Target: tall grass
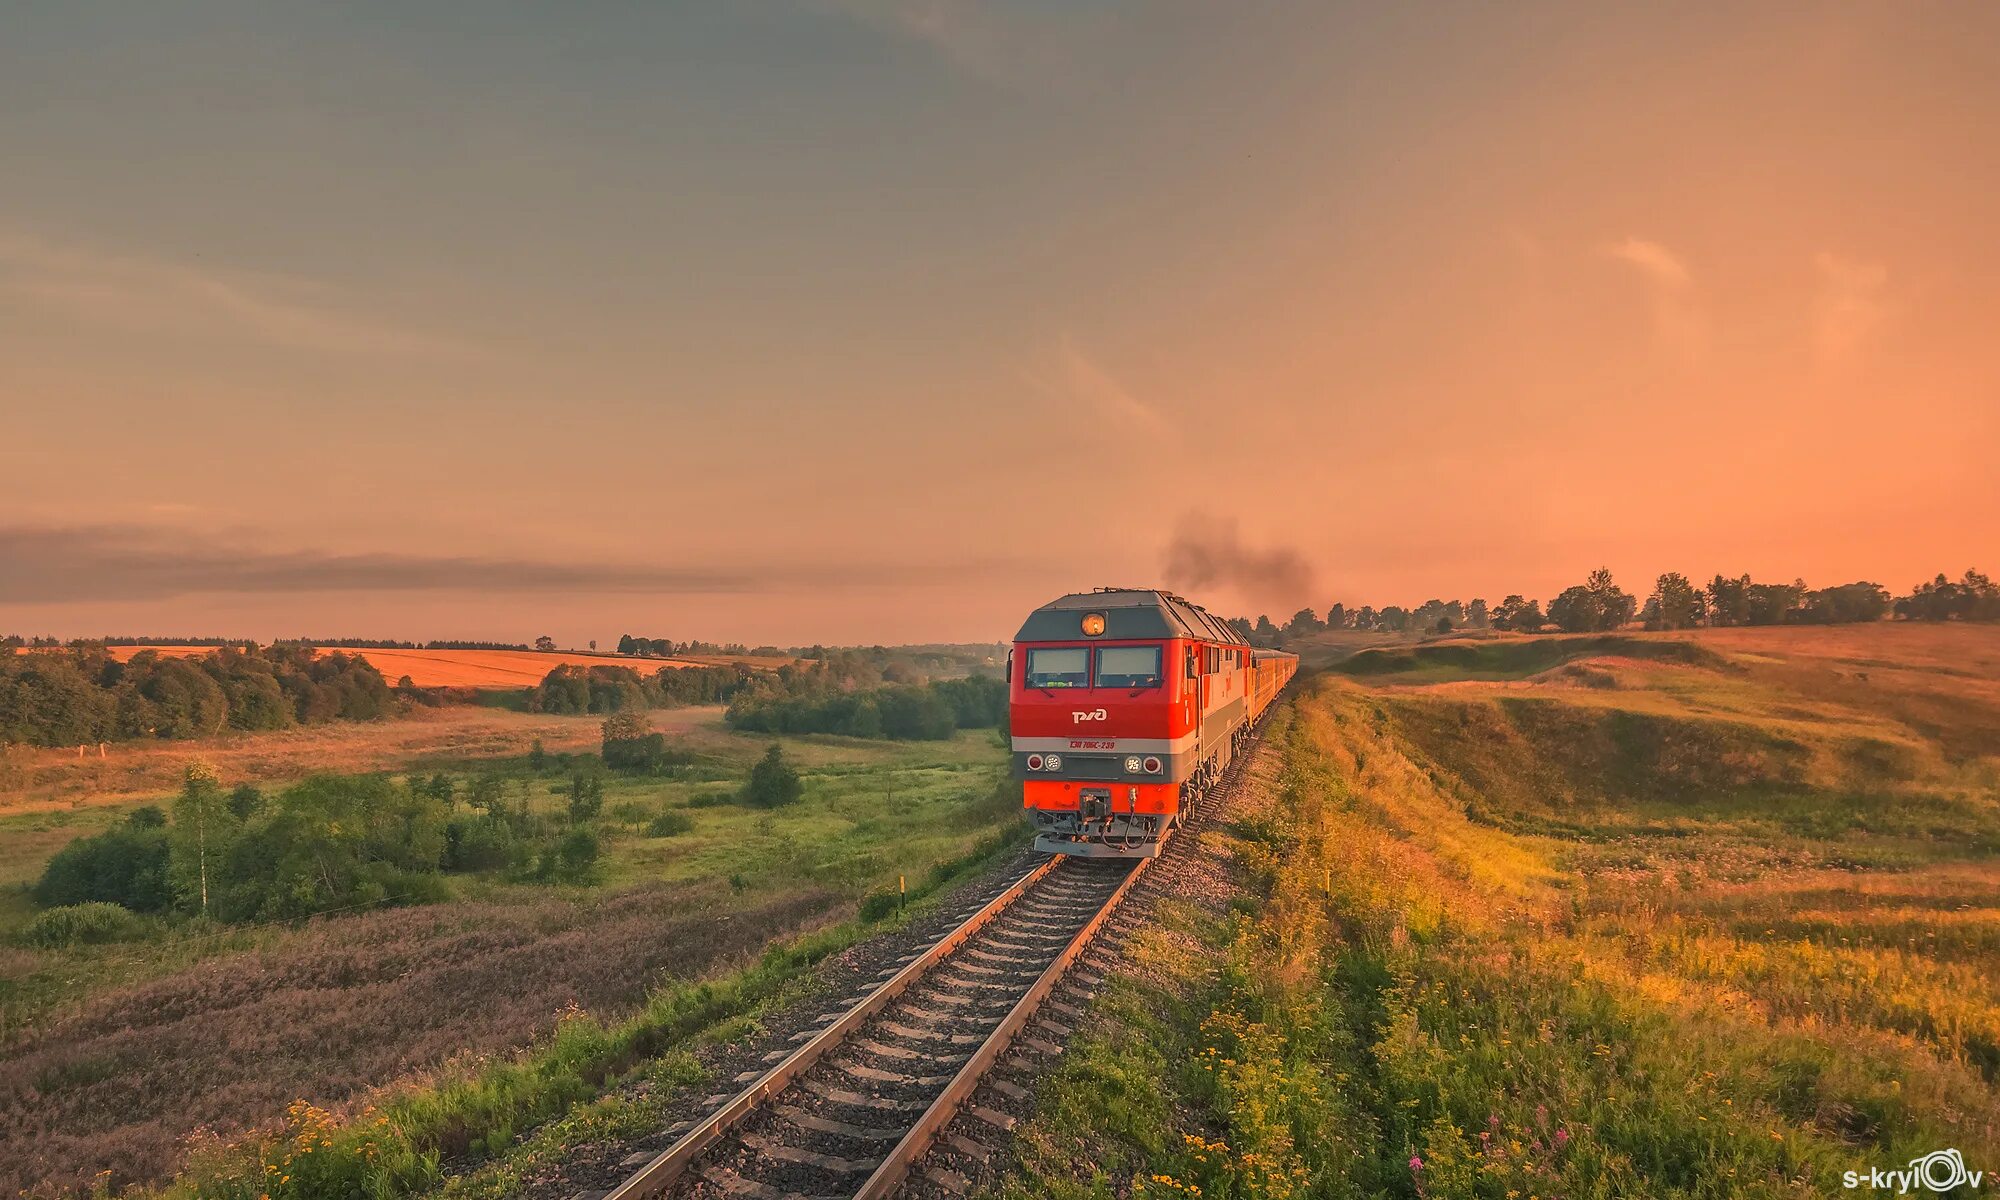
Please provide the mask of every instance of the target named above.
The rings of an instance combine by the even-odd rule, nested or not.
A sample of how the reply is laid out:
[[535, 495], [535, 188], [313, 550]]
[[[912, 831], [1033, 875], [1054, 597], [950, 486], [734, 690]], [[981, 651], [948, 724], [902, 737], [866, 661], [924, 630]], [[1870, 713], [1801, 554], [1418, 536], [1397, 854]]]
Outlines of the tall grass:
[[[1267, 734], [1265, 797], [1226, 839], [1247, 891], [1235, 917], [1192, 931], [1200, 945], [1113, 992], [1110, 1041], [1089, 1040], [1046, 1087], [1015, 1192], [1281, 1197], [1820, 1196], [1839, 1189], [1840, 1174], [1956, 1146], [1975, 1168], [2000, 1166], [2000, 1106], [1994, 1036], [2000, 1029], [2000, 873], [1989, 856], [1994, 800], [1935, 772], [1935, 752], [1876, 773], [1861, 793], [1811, 767], [1836, 734], [1606, 712], [1597, 696], [1570, 709], [1546, 695], [1524, 721], [1501, 701], [1377, 690], [1325, 679], [1309, 686]], [[1157, 1063], [1128, 1041], [1163, 1045]], [[1147, 1131], [1132, 1111], [1166, 1122]]]

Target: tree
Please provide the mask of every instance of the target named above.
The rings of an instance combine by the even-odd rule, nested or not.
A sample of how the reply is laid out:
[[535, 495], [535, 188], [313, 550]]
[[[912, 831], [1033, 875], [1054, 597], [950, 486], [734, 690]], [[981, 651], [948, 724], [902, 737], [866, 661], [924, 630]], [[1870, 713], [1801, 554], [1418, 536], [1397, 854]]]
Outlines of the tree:
[[1707, 604], [1702, 592], [1679, 572], [1669, 572], [1658, 576], [1654, 591], [1647, 601], [1645, 613], [1645, 627], [1650, 630], [1670, 630], [1692, 628], [1701, 624], [1707, 614]]
[[536, 650], [540, 652], [553, 652], [556, 648], [556, 644], [553, 638], [548, 635], [537, 636], [533, 644]]
[[1857, 623], [1879, 621], [1890, 611], [1890, 598], [1885, 588], [1875, 582], [1859, 581], [1809, 592], [1798, 615], [1799, 621], [1815, 624]]
[[1614, 630], [1631, 620], [1636, 612], [1636, 600], [1617, 587], [1608, 569], [1600, 568], [1591, 573], [1585, 584], [1567, 589], [1549, 604], [1548, 619], [1566, 632], [1590, 632]]
[[797, 772], [785, 759], [780, 744], [774, 743], [753, 768], [744, 793], [745, 802], [757, 807], [770, 808], [786, 806], [797, 802], [803, 796], [803, 784]]
[[230, 813], [240, 823], [245, 823], [263, 814], [268, 802], [261, 790], [248, 782], [239, 785], [230, 792], [227, 803]]
[[1350, 620], [1348, 612], [1343, 604], [1336, 602], [1328, 608], [1325, 623], [1326, 629], [1334, 631], [1347, 629]]
[[643, 709], [634, 708], [616, 712], [601, 724], [602, 741], [607, 745], [613, 742], [640, 738], [652, 731], [649, 717]]
[[183, 790], [174, 804], [169, 840], [169, 869], [173, 889], [184, 905], [194, 908], [205, 918], [211, 913], [211, 881], [241, 831], [241, 822], [236, 818], [221, 787], [219, 773], [205, 761], [197, 760], [185, 769]]
[[1780, 624], [1792, 619], [1808, 590], [1802, 579], [1790, 584], [1750, 584], [1747, 590], [1748, 624], [1759, 626]]
[[642, 801], [622, 801], [611, 808], [612, 815], [622, 823], [631, 825], [635, 834], [641, 831], [645, 824], [654, 814], [653, 809]]
[[572, 775], [569, 791], [568, 812], [572, 824], [580, 824], [594, 819], [601, 814], [604, 804], [602, 778], [594, 773], [578, 772]]
[[497, 812], [504, 801], [504, 781], [499, 775], [488, 772], [477, 776], [472, 780], [468, 794], [468, 803], [470, 807], [492, 814]]
[[1548, 613], [1549, 620], [1565, 632], [1582, 632], [1598, 629], [1598, 615], [1592, 598], [1587, 588], [1579, 585], [1566, 589], [1550, 602]]
[[1280, 637], [1280, 631], [1273, 623], [1268, 615], [1259, 615], [1254, 627], [1253, 644], [1267, 647], [1275, 647]]
[[1749, 590], [1752, 583], [1748, 574], [1733, 578], [1717, 574], [1708, 585], [1707, 592], [1711, 624], [1718, 626], [1739, 626], [1748, 624], [1750, 619]]
[[1326, 627], [1319, 619], [1311, 608], [1307, 607], [1296, 612], [1287, 623], [1284, 629], [1285, 635], [1289, 637], [1303, 637], [1323, 631]]
[[1950, 620], [1983, 621], [2000, 620], [2000, 587], [1987, 576], [1975, 570], [1967, 570], [1961, 580], [1953, 582], [1940, 572], [1933, 581], [1917, 585], [1909, 595], [1894, 602], [1894, 614], [1900, 618], [1914, 620]]
[[594, 653], [597, 649], [597, 643], [596, 639], [589, 639], [588, 646], [589, 650]]
[[1483, 598], [1474, 598], [1468, 606], [1466, 616], [1468, 625], [1473, 628], [1486, 628], [1491, 626], [1491, 616], [1487, 601]]
[[545, 870], [556, 877], [567, 881], [582, 882], [590, 877], [600, 854], [600, 846], [596, 835], [587, 829], [577, 828], [565, 833], [555, 846], [553, 860], [545, 859]]
[[533, 739], [527, 756], [528, 764], [532, 770], [538, 773], [545, 768], [548, 756], [541, 739], [538, 737]]

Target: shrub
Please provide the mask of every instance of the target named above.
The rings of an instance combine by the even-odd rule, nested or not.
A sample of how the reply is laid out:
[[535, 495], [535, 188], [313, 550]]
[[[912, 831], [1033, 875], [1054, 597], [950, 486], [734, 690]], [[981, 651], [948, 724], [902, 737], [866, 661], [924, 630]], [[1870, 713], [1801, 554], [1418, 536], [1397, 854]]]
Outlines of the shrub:
[[796, 770], [785, 760], [780, 746], [774, 743], [754, 767], [744, 793], [744, 800], [751, 805], [766, 808], [782, 807], [797, 802], [803, 795], [802, 782]]
[[659, 814], [646, 825], [646, 836], [657, 838], [678, 836], [693, 830], [695, 823], [692, 817], [682, 811], [672, 811]]
[[670, 749], [665, 736], [658, 732], [647, 732], [633, 737], [605, 739], [602, 746], [604, 763], [613, 769], [657, 774], [669, 769], [689, 765], [694, 759], [689, 751]]
[[898, 911], [900, 898], [898, 891], [892, 888], [879, 888], [869, 892], [862, 900], [859, 910], [859, 918], [865, 922], [877, 922]]
[[538, 862], [538, 873], [542, 878], [569, 882], [587, 882], [592, 876], [601, 851], [600, 843], [596, 835], [588, 828], [572, 828], [552, 845], [544, 849]]
[[456, 871], [498, 870], [522, 865], [528, 856], [527, 848], [516, 836], [508, 821], [489, 814], [455, 818], [446, 827], [445, 869]]
[[96, 835], [73, 841], [55, 854], [30, 892], [43, 906], [72, 906], [92, 902], [106, 902], [136, 912], [164, 911], [172, 899], [168, 883], [168, 839], [163, 816], [158, 809], [150, 806], [135, 811], [123, 824]]
[[132, 940], [145, 935], [146, 927], [136, 915], [117, 904], [93, 901], [52, 908], [38, 915], [25, 929], [22, 936], [30, 944], [44, 948], [62, 948], [78, 945]]

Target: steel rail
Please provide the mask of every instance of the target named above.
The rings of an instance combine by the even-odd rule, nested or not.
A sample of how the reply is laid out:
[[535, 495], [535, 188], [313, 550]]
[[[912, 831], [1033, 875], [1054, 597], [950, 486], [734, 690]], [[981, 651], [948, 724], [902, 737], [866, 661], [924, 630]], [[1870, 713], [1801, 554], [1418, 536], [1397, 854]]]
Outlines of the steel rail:
[[855, 1200], [886, 1200], [900, 1187], [912, 1169], [1028, 1023], [1038, 1009], [1056, 988], [1136, 881], [1157, 858], [1142, 858], [1033, 984], [936, 1099], [855, 1194]]
[[1054, 857], [1031, 870], [808, 1041], [687, 1132], [681, 1138], [605, 1196], [603, 1200], [634, 1200], [657, 1195], [668, 1188], [699, 1156], [817, 1062], [937, 964], [994, 919], [1063, 860]]

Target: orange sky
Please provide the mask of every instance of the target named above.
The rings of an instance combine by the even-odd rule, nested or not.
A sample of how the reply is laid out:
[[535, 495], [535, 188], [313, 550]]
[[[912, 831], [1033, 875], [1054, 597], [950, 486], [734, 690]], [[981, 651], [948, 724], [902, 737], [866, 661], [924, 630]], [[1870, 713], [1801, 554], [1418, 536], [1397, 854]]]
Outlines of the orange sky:
[[1177, 575], [1193, 598], [1226, 611], [1552, 593], [1605, 563], [1635, 592], [1661, 570], [1907, 585], [1938, 570], [2000, 569], [2000, 236], [2000, 8], [1980, 5], [1682, 6], [1652, 14], [1578, 3], [1382, 11], [1383, 6], [767, 0], [695, 11], [585, 5], [535, 16], [477, 5], [252, 11], [211, 5], [51, 6], [12, 20], [0, 56], [0, 630], [4, 632], [614, 639], [621, 632], [785, 643], [1004, 638], [1027, 607], [1071, 588], [1161, 581], [1179, 534], [1215, 572]]

